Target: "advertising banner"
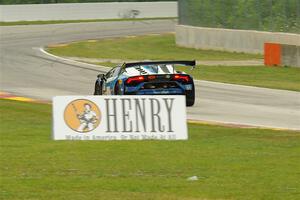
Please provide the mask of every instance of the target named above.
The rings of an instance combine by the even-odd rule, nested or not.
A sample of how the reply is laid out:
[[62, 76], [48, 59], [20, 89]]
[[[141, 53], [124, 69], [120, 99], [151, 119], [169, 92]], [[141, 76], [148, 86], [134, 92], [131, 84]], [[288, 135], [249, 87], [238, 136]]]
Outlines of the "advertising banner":
[[184, 140], [188, 139], [187, 129], [186, 114], [185, 96], [175, 96], [167, 95], [151, 96], [153, 95], [133, 96], [58, 96], [53, 98], [53, 139], [56, 140]]

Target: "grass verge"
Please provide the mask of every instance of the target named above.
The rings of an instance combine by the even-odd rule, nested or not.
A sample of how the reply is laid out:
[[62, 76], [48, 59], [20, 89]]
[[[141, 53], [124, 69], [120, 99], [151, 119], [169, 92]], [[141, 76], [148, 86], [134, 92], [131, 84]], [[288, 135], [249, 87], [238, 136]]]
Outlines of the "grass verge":
[[77, 23], [96, 22], [103, 22], [122, 21], [138, 21], [153, 20], [157, 20], [176, 19], [178, 18], [168, 17], [164, 17], [160, 18], [132, 18], [114, 19], [99, 19], [81, 20], [59, 20], [41, 21], [22, 21], [10, 22], [6, 22], [0, 21], [0, 26], [7, 26], [24, 25], [37, 25], [50, 24], [54, 24], [73, 23]]
[[[256, 129], [243, 129], [204, 125], [189, 124], [189, 131], [190, 139], [186, 141], [123, 141], [54, 141], [50, 140], [51, 128], [51, 105], [36, 104], [5, 100], [0, 100], [1, 121], [0, 125], [1, 141], [1, 183], [0, 199], [66, 199], [125, 199], [239, 199], [300, 199], [300, 167], [299, 163], [300, 147], [300, 132], [279, 131]], [[199, 176], [199, 181], [188, 182], [186, 177]]]
[[190, 48], [178, 47], [175, 43], [175, 38], [173, 34], [165, 34], [163, 35], [151, 35], [134, 37], [120, 38], [98, 40], [75, 42], [67, 45], [63, 45], [56, 47], [49, 47], [48, 51], [53, 54], [63, 56], [93, 58], [101, 58], [139, 60], [175, 60], [173, 59], [189, 60], [245, 60], [262, 58], [262, 55], [255, 54], [237, 53], [208, 50], [198, 50]]

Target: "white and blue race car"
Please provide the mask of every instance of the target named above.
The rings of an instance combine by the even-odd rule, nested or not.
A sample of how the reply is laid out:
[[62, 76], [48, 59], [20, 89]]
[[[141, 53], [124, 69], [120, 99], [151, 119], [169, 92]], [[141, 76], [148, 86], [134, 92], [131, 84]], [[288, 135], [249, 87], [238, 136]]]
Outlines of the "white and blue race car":
[[192, 76], [189, 75], [184, 72], [175, 70], [175, 66], [188, 66], [195, 67], [195, 61], [154, 61], [152, 62], [147, 62], [125, 63], [121, 66], [117, 66], [113, 68], [106, 74], [99, 74], [95, 84], [95, 88], [94, 95], [164, 95], [186, 95], [186, 106], [193, 106], [195, 101], [195, 89]]

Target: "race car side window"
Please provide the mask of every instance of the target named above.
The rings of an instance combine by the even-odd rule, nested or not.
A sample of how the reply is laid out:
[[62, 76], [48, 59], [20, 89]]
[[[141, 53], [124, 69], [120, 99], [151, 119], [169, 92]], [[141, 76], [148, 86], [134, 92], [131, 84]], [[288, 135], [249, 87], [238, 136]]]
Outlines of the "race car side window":
[[106, 75], [106, 77], [107, 79], [112, 77], [113, 73], [114, 73], [115, 69], [113, 69], [109, 71]]
[[121, 68], [119, 65], [118, 67], [116, 67], [113, 73], [113, 77], [115, 77], [119, 75]]

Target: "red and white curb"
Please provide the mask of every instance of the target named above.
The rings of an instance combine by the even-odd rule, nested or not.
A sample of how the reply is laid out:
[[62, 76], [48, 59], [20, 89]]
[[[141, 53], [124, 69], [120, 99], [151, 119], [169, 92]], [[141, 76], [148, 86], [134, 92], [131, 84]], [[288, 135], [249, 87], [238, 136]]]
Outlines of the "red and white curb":
[[12, 100], [17, 101], [25, 102], [38, 103], [50, 104], [50, 102], [46, 101], [39, 100], [31, 98], [20, 96], [15, 95], [10, 93], [5, 92], [1, 92], [0, 90], [0, 99]]

